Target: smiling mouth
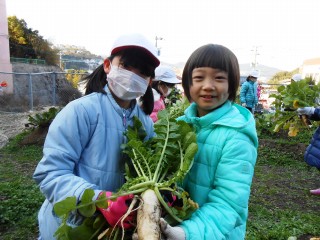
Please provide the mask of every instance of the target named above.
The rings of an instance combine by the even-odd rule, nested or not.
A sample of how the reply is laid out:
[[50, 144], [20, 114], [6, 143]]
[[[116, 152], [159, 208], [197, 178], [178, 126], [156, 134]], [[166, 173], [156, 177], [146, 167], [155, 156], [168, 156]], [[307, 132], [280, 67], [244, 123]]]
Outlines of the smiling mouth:
[[202, 95], [201, 97], [205, 99], [211, 99], [215, 98], [215, 96], [209, 95]]

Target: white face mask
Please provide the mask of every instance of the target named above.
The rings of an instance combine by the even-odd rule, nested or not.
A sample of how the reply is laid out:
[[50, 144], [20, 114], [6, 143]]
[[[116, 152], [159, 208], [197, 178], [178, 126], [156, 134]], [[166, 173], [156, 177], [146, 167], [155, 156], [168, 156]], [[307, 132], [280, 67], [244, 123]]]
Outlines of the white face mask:
[[167, 89], [166, 93], [165, 91], [164, 91], [162, 86], [160, 87], [161, 89], [162, 94], [165, 98], [166, 97], [171, 93], [172, 89], [170, 88], [166, 85], [165, 85]]
[[132, 72], [122, 68], [116, 66], [112, 66], [110, 71], [107, 75], [107, 77], [108, 85], [112, 92], [118, 97], [123, 100], [132, 100], [137, 98], [145, 94], [146, 91], [148, 86], [148, 82], [147, 80]]

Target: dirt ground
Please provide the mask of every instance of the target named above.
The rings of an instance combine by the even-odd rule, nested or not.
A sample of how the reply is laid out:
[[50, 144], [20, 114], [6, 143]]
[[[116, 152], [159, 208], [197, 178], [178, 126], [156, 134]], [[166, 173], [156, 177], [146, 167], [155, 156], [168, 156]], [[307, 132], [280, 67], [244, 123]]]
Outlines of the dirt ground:
[[34, 110], [36, 111], [19, 113], [7, 112], [1, 112], [0, 110], [0, 148], [4, 147], [9, 140], [11, 138], [22, 132], [22, 131], [26, 129], [25, 123], [26, 125], [28, 122], [29, 115], [35, 115], [36, 113], [40, 113], [48, 110], [51, 107], [43, 107], [45, 108], [41, 108]]
[[28, 112], [22, 113], [16, 113], [0, 112], [0, 147], [1, 149], [4, 145], [5, 146], [9, 139], [13, 137], [22, 132], [25, 128], [25, 124], [28, 123], [28, 116], [33, 113]]

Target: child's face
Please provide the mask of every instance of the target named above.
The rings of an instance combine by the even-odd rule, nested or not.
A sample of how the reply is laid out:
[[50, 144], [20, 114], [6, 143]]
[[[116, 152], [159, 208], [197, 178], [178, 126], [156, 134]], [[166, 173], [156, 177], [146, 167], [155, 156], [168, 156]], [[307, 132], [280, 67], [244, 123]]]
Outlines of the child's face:
[[208, 67], [197, 68], [193, 69], [192, 76], [192, 84], [190, 87], [190, 95], [192, 99], [198, 106], [198, 113], [199, 117], [203, 116], [225, 103], [229, 96], [228, 89], [228, 73], [219, 69]]

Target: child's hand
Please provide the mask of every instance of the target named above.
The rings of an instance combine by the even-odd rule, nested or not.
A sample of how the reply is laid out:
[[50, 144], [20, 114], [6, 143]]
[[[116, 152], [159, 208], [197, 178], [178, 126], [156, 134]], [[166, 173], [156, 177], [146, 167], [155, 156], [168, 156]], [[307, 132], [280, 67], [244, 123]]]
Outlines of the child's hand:
[[304, 108], [299, 108], [298, 107], [297, 112], [299, 115], [303, 115], [312, 116], [314, 114], [315, 110], [315, 108], [313, 107], [302, 107]]
[[[113, 227], [117, 225], [117, 226], [122, 227], [122, 226], [126, 229], [133, 227], [133, 222], [135, 221], [136, 217], [136, 211], [134, 211], [127, 216], [123, 221], [121, 219], [127, 212], [129, 205], [134, 197], [133, 193], [129, 195], [123, 196], [118, 197], [115, 201], [110, 200], [106, 200], [108, 201], [108, 208], [104, 209], [102, 208], [98, 208], [105, 218], [109, 224]], [[110, 192], [103, 192], [100, 194], [106, 194], [106, 197], [109, 197], [113, 194]], [[123, 222], [123, 226], [122, 224], [121, 222]]]
[[165, 238], [163, 239], [170, 240], [185, 240], [186, 237], [185, 234], [184, 230], [180, 227], [173, 227], [168, 224], [162, 217], [160, 220], [160, 227], [161, 231]]

